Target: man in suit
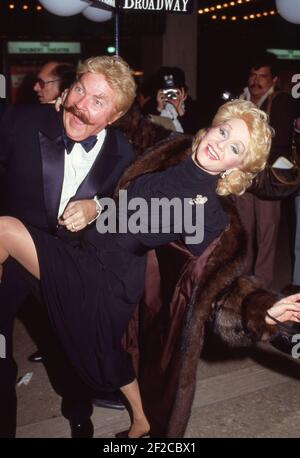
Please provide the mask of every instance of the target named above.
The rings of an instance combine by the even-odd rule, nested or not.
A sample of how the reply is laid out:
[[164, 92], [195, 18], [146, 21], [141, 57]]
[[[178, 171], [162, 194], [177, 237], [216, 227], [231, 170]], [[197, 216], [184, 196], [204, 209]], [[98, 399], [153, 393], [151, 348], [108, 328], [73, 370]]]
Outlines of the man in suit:
[[[128, 111], [135, 95], [135, 84], [128, 66], [121, 58], [104, 56], [85, 60], [78, 70], [77, 79], [70, 89], [61, 114], [57, 113], [52, 105], [21, 106], [8, 108], [0, 123], [0, 165], [5, 171], [1, 185], [2, 201], [2, 214], [10, 215], [63, 239], [65, 243], [78, 244], [83, 230], [89, 230], [101, 211], [97, 197], [110, 196], [124, 170], [134, 159], [133, 150], [123, 135], [109, 125]], [[0, 333], [6, 338], [6, 358], [0, 360], [0, 437], [14, 437], [16, 424], [16, 397], [15, 390], [16, 368], [13, 358], [12, 339], [13, 322], [17, 309], [30, 292], [39, 297], [39, 285], [14, 262], [8, 261], [4, 266], [0, 294]], [[83, 384], [65, 360], [61, 366], [61, 387], [63, 398], [62, 411], [71, 424], [72, 437], [93, 437], [93, 426], [90, 420], [92, 404]]]
[[[249, 70], [248, 85], [244, 90], [241, 98], [252, 101], [261, 109], [270, 115], [270, 125], [274, 128], [275, 135], [272, 141], [268, 162], [271, 166], [281, 155], [291, 160], [294, 111], [293, 99], [290, 94], [277, 90], [278, 76], [278, 64], [275, 55], [265, 52], [254, 57]], [[266, 287], [270, 287], [273, 281], [274, 266], [280, 219], [280, 201], [264, 200], [247, 192], [236, 199], [237, 208], [248, 237], [246, 264], [246, 272], [257, 276], [264, 281]]]

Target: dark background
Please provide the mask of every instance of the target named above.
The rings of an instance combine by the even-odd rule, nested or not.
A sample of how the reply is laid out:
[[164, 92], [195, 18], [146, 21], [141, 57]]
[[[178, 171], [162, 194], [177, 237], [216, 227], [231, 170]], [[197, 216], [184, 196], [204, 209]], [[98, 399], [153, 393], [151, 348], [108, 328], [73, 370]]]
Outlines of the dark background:
[[[227, 8], [216, 14], [236, 15], [238, 20], [234, 22], [230, 20], [211, 20], [211, 14], [198, 15], [198, 21], [197, 96], [202, 109], [203, 118], [201, 122], [206, 123], [220, 101], [223, 90], [228, 89], [234, 94], [238, 94], [246, 83], [249, 60], [258, 50], [272, 48], [300, 49], [300, 25], [294, 25], [281, 18], [278, 14], [266, 18], [246, 21], [242, 20], [242, 16], [248, 13], [275, 10], [275, 0], [254, 0], [244, 5]], [[40, 3], [36, 0], [1, 0], [0, 5], [0, 38], [2, 45], [2, 54], [6, 51], [3, 44], [8, 39], [49, 41], [54, 40], [72, 40], [81, 41], [83, 48], [82, 57], [106, 53], [107, 46], [114, 44], [114, 20], [98, 23], [85, 19], [81, 14], [70, 17], [60, 17], [43, 10], [39, 13], [35, 7]], [[121, 30], [120, 53], [135, 70], [143, 70], [142, 66], [143, 58], [142, 39], [144, 35], [160, 36], [164, 33], [167, 15], [163, 13], [133, 12], [123, 12], [121, 16]], [[284, 60], [281, 67], [295, 73], [300, 73], [300, 61], [288, 61]], [[226, 0], [198, 0], [197, 8], [225, 3]], [[15, 10], [8, 10], [8, 3], [15, 3]], [[24, 3], [30, 6], [26, 12], [21, 8]], [[188, 33], [188, 29], [179, 31], [178, 41], [182, 33]], [[151, 60], [151, 55], [145, 57]], [[176, 38], [173, 43], [176, 47]]]
[[[246, 86], [249, 67], [249, 59], [258, 52], [269, 48], [290, 49], [300, 49], [300, 25], [296, 25], [286, 21], [277, 14], [260, 19], [245, 21], [241, 19], [235, 22], [229, 21], [211, 21], [210, 15], [199, 15], [198, 62], [198, 97], [208, 109], [210, 117], [219, 103], [224, 90], [230, 90], [233, 95], [239, 95], [244, 86]], [[221, 14], [241, 16], [254, 12], [260, 12], [274, 10], [276, 11], [275, 0], [258, 0], [242, 6], [223, 10]], [[289, 61], [284, 59], [280, 63], [283, 85], [287, 88], [287, 80], [291, 73], [300, 73], [300, 60]], [[201, 6], [223, 3], [223, 1], [215, 2], [202, 0], [198, 2]]]

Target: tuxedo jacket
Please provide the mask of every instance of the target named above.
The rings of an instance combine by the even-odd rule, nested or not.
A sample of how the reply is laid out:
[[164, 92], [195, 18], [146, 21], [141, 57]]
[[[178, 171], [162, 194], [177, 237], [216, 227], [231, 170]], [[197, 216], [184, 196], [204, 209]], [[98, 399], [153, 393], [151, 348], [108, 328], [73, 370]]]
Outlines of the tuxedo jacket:
[[[2, 117], [0, 125], [0, 168], [4, 168], [4, 173], [1, 177], [0, 192], [0, 211], [2, 215], [10, 215], [18, 218], [23, 222], [52, 233], [73, 238], [74, 234], [61, 227], [56, 226], [64, 176], [64, 166], [65, 148], [62, 136], [63, 128], [62, 115], [56, 112], [53, 105], [37, 105], [27, 106], [10, 106]], [[118, 181], [124, 171], [135, 158], [132, 148], [122, 133], [113, 127], [108, 127], [104, 142], [91, 169], [71, 200], [90, 199], [96, 195], [100, 197], [112, 195]]]

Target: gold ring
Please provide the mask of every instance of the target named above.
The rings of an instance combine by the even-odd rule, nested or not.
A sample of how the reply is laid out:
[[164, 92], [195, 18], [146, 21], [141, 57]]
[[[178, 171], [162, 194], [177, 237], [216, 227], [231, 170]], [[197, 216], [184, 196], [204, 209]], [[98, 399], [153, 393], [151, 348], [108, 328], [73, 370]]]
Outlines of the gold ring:
[[74, 231], [76, 231], [76, 227], [74, 223], [71, 223], [71, 226]]

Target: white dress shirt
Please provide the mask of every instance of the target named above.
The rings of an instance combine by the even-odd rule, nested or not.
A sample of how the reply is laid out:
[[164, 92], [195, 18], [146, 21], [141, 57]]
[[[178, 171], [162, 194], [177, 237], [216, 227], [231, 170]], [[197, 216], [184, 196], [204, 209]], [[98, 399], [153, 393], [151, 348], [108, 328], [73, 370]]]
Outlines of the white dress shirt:
[[65, 149], [64, 172], [64, 177], [62, 190], [58, 214], [58, 218], [62, 215], [70, 199], [76, 194], [77, 190], [89, 172], [103, 144], [106, 134], [106, 129], [103, 129], [97, 136], [97, 141], [94, 147], [87, 153], [80, 143], [75, 143], [69, 155]]

